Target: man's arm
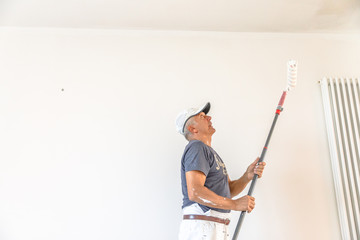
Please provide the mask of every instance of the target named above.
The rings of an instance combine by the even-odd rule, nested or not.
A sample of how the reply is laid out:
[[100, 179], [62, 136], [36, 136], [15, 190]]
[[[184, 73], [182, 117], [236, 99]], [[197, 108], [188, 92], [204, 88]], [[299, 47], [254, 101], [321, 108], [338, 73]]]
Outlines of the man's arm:
[[255, 174], [258, 174], [259, 178], [261, 178], [263, 173], [264, 168], [266, 164], [265, 162], [261, 162], [258, 166], [257, 163], [260, 159], [258, 157], [247, 169], [243, 176], [238, 179], [239, 180], [231, 181], [229, 177], [228, 178], [229, 185], [231, 196], [231, 197], [235, 197], [243, 191], [247, 185], [253, 178]]
[[188, 195], [190, 200], [201, 204], [207, 206], [222, 209], [228, 210], [245, 211], [251, 212], [255, 205], [255, 198], [247, 195], [241, 198], [234, 200], [224, 197], [218, 195], [204, 186], [206, 178], [205, 174], [200, 171], [187, 171], [186, 174], [186, 179], [188, 191]]
[[229, 177], [228, 178], [229, 186], [231, 195], [231, 199], [232, 198], [236, 196], [242, 192], [250, 181], [246, 176], [245, 174], [237, 180], [231, 181]]

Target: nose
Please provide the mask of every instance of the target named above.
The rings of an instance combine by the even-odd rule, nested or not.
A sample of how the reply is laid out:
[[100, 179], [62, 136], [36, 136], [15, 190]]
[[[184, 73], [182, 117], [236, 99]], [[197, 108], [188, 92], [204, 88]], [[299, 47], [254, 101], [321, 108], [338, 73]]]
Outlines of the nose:
[[213, 118], [211, 116], [206, 115], [208, 121], [209, 121]]

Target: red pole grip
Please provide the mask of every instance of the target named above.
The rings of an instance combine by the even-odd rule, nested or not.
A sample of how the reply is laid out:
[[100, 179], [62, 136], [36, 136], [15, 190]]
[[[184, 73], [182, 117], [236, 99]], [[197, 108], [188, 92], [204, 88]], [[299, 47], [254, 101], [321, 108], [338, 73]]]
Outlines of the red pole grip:
[[278, 107], [282, 107], [284, 103], [287, 93], [288, 92], [284, 91], [278, 104]]

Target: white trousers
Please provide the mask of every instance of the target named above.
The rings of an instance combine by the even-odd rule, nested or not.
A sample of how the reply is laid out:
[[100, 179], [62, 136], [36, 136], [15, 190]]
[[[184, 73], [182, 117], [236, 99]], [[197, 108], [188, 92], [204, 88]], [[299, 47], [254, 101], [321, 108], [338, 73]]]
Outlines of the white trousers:
[[[210, 221], [200, 220], [182, 220], [180, 227], [179, 236], [179, 240], [229, 240], [229, 233], [228, 226], [224, 224]], [[193, 214], [211, 216], [222, 218], [227, 219], [225, 218], [230, 218], [230, 213], [223, 213], [212, 210], [210, 210], [204, 213], [197, 203], [183, 209], [183, 215], [189, 214]]]

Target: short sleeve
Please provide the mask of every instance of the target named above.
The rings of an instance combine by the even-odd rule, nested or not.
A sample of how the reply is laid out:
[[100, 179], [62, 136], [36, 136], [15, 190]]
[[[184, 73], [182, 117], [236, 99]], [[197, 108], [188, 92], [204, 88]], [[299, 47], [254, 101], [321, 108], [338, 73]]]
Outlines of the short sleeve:
[[195, 170], [203, 172], [206, 176], [209, 172], [210, 168], [210, 166], [209, 162], [207, 158], [208, 154], [207, 153], [205, 144], [200, 141], [199, 141], [192, 144], [187, 151], [184, 157], [184, 161], [185, 171], [186, 172]]

